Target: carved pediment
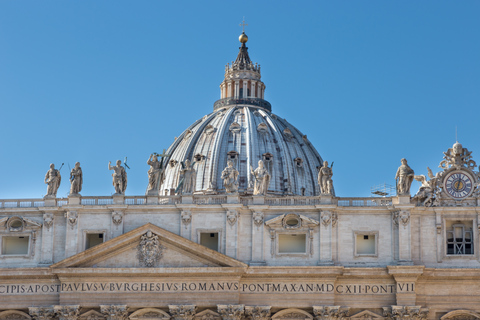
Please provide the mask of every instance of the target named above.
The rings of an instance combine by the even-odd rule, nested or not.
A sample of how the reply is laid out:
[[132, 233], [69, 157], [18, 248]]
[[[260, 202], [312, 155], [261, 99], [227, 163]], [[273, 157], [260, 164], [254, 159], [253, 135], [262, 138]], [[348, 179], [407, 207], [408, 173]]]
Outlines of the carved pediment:
[[105, 318], [105, 316], [101, 313], [94, 310], [90, 310], [80, 315], [79, 318], [81, 320], [104, 320]]
[[51, 266], [53, 268], [70, 268], [74, 267], [79, 268], [86, 267], [109, 268], [139, 268], [146, 267], [150, 268], [154, 267], [158, 268], [207, 267], [246, 267], [246, 264], [200, 245], [150, 223], [143, 226], [61, 261]]
[[143, 320], [167, 320], [171, 318], [169, 314], [159, 309], [153, 308], [145, 308], [136, 311], [129, 316], [129, 319], [134, 320], [140, 319]]
[[295, 320], [303, 319], [304, 320], [312, 320], [313, 316], [307, 312], [306, 311], [294, 308], [289, 308], [291, 309], [286, 309], [278, 312], [274, 315], [272, 316], [272, 320], [280, 320], [278, 319], [286, 320], [290, 319]]
[[286, 230], [295, 229], [307, 229], [312, 228], [319, 225], [319, 221], [312, 219], [300, 214], [291, 213], [289, 214], [284, 214], [280, 216], [268, 220], [265, 224], [272, 229], [288, 229]]
[[368, 310], [365, 310], [351, 316], [350, 315], [350, 319], [384, 319], [384, 317], [377, 314]]
[[208, 309], [207, 309], [203, 311], [199, 313], [198, 313], [194, 316], [194, 320], [222, 320], [222, 317], [216, 312], [212, 310]]
[[480, 314], [473, 311], [467, 310], [456, 310], [448, 313], [441, 317], [440, 320], [475, 320], [480, 319]]
[[0, 230], [4, 229], [11, 232], [20, 232], [28, 230], [36, 230], [40, 228], [41, 228], [42, 224], [38, 222], [34, 221], [30, 219], [18, 216], [13, 216], [9, 217], [5, 217], [0, 219]]

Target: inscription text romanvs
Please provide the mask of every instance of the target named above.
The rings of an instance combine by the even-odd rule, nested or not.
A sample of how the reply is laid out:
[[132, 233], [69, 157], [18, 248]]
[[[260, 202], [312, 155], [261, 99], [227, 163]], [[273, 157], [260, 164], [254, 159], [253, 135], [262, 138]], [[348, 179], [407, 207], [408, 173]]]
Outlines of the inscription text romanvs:
[[246, 283], [234, 282], [215, 282], [201, 281], [179, 282], [171, 282], [88, 282], [76, 283], [72, 282], [55, 284], [0, 284], [0, 295], [37, 294], [52, 294], [64, 292], [90, 293], [119, 292], [157, 292], [161, 293], [170, 292], [184, 293], [191, 292], [238, 292], [247, 294], [250, 293], [308, 293], [353, 294], [393, 294], [397, 292], [414, 292], [414, 283], [385, 284], [339, 284], [335, 285], [329, 282], [290, 282], [286, 283], [280, 282], [252, 282]]

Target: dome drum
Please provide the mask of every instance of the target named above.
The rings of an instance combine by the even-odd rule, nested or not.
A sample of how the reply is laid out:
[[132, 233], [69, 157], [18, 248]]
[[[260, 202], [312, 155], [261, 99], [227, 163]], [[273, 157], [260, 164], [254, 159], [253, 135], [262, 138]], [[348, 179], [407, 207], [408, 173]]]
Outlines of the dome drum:
[[225, 98], [217, 100], [214, 104], [214, 111], [231, 106], [244, 105], [254, 106], [262, 108], [268, 110], [266, 111], [271, 111], [271, 104], [267, 101], [263, 99], [257, 98], [240, 98], [228, 97], [230, 98]]

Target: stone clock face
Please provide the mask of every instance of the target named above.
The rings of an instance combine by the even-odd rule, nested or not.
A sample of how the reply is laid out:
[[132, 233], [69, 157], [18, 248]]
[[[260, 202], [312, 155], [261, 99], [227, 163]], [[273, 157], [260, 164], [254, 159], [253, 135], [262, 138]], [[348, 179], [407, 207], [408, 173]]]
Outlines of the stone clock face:
[[471, 193], [473, 189], [473, 179], [468, 175], [461, 171], [454, 171], [447, 176], [444, 181], [444, 189], [452, 198], [457, 199], [462, 199], [468, 197]]

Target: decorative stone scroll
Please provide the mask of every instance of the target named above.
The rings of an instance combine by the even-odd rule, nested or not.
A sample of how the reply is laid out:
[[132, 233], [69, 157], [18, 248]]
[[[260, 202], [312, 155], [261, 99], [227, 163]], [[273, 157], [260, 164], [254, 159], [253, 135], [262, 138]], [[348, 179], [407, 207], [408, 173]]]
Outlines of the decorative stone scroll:
[[338, 218], [338, 217], [337, 213], [329, 211], [322, 211], [321, 214], [321, 219], [322, 223], [326, 228], [331, 222], [333, 228], [334, 226], [335, 228]]
[[54, 310], [58, 318], [58, 320], [74, 320], [78, 319], [79, 312], [80, 306], [78, 305], [56, 305], [58, 306], [54, 306]]
[[268, 320], [270, 319], [271, 311], [270, 313], [271, 306], [246, 306], [245, 309], [245, 315], [246, 315], [253, 320]]
[[227, 213], [227, 220], [231, 226], [235, 225], [235, 222], [236, 224], [238, 218], [238, 214], [236, 210], [228, 210]]
[[172, 320], [192, 320], [194, 317], [197, 309], [195, 305], [169, 305], [169, 311], [172, 316]]
[[188, 224], [190, 224], [192, 215], [190, 211], [188, 210], [182, 210], [181, 213], [181, 218], [182, 222], [185, 226], [185, 230], [186, 229]]
[[403, 210], [398, 210], [393, 212], [393, 221], [395, 225], [400, 225], [401, 222], [405, 228], [408, 224], [410, 220], [410, 215], [409, 211]]
[[218, 311], [221, 316], [223, 320], [241, 320], [244, 314], [245, 309], [243, 305], [217, 305]]
[[343, 319], [347, 317], [349, 311], [349, 307], [333, 306], [314, 306], [313, 309], [314, 314], [316, 320], [332, 320]]
[[49, 231], [51, 226], [53, 225], [54, 219], [54, 214], [52, 213], [45, 213], [43, 216], [43, 222], [44, 226], [48, 229], [46, 230]]
[[65, 214], [65, 216], [67, 220], [68, 225], [73, 229], [76, 224], [77, 224], [78, 218], [78, 213], [75, 211], [67, 211]]
[[100, 309], [101, 313], [105, 315], [106, 320], [124, 320], [126, 319], [128, 314], [126, 305], [100, 305]]
[[258, 227], [259, 227], [263, 224], [264, 218], [264, 214], [261, 212], [254, 212], [252, 216], [254, 224]]
[[114, 211], [113, 213], [112, 211], [112, 222], [117, 226], [118, 226], [122, 223], [123, 217], [123, 216], [122, 212], [118, 211]]
[[155, 265], [162, 256], [162, 252], [163, 246], [161, 246], [157, 235], [153, 233], [150, 230], [141, 236], [140, 242], [137, 248], [137, 258], [139, 259], [140, 265], [147, 267], [154, 267]]
[[9, 310], [1, 312], [0, 313], [0, 320], [30, 320], [31, 318], [29, 315], [23, 312], [16, 310]]
[[393, 306], [389, 307], [383, 307], [383, 314], [386, 319], [393, 320], [423, 320], [427, 319], [428, 313], [429, 312], [428, 308], [421, 308], [421, 306]]
[[29, 307], [29, 313], [32, 317], [35, 320], [49, 320], [53, 318], [54, 318], [55, 314], [53, 306], [49, 306], [51, 307]]

